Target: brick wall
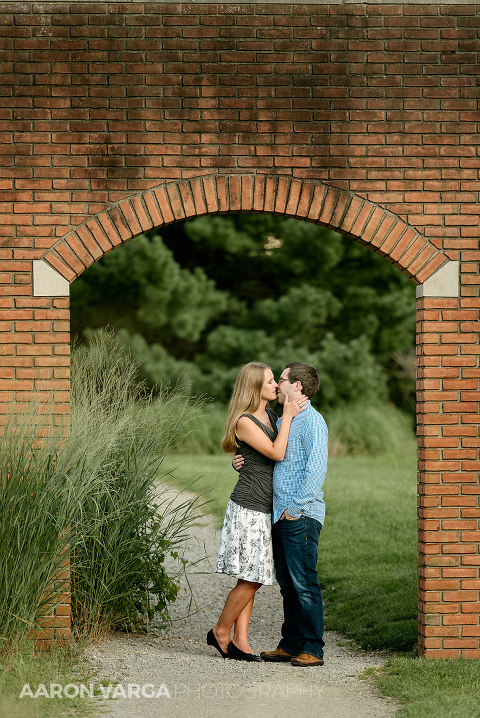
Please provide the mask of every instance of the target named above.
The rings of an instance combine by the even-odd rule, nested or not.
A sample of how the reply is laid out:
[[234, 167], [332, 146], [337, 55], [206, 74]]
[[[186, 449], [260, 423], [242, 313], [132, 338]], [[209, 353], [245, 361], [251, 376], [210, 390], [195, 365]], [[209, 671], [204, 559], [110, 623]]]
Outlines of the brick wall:
[[[78, 276], [88, 264], [144, 229], [202, 213], [246, 210], [273, 211], [338, 228], [384, 255], [418, 284], [419, 566], [420, 647], [427, 656], [480, 657], [479, 450], [479, 223], [478, 44], [480, 5], [354, 5], [102, 3], [7, 3], [0, 4], [1, 103], [0, 108], [1, 177], [0, 182], [0, 409], [36, 390], [52, 393], [58, 401], [68, 396], [69, 334], [68, 298], [60, 286]], [[32, 291], [32, 262], [40, 260], [61, 279], [50, 292], [42, 285]], [[460, 268], [460, 292], [445, 290], [436, 272]]]

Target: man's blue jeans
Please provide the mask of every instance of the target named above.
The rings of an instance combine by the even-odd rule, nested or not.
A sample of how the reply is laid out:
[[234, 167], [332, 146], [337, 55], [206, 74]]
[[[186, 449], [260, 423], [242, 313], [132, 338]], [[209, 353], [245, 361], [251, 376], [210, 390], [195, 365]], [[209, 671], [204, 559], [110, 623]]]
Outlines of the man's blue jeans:
[[317, 561], [319, 536], [322, 526], [317, 520], [305, 516], [295, 520], [281, 519], [274, 524], [272, 531], [274, 560], [277, 580], [280, 586], [284, 610], [284, 621], [282, 627], [282, 638], [278, 647], [291, 654], [308, 653], [323, 659], [324, 640], [323, 642], [324, 621], [322, 595], [317, 576]]

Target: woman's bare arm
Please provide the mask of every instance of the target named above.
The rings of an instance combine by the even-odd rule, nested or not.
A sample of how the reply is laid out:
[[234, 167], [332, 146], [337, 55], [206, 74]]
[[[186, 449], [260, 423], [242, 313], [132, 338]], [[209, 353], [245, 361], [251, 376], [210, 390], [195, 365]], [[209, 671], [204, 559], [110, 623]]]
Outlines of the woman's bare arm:
[[292, 419], [305, 408], [308, 398], [303, 396], [297, 401], [289, 402], [286, 395], [280, 428], [276, 439], [272, 442], [259, 426], [258, 426], [247, 417], [240, 417], [237, 423], [236, 432], [237, 436], [264, 455], [276, 461], [283, 460], [287, 446], [290, 427]]

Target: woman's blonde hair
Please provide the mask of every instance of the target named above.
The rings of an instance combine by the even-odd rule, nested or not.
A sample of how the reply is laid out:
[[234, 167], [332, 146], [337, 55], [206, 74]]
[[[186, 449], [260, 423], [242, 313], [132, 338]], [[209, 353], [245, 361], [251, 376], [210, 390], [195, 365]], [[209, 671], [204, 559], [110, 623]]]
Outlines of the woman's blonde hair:
[[261, 399], [261, 390], [265, 380], [265, 370], [271, 368], [260, 362], [250, 362], [245, 365], [241, 369], [236, 380], [229, 405], [222, 444], [222, 449], [227, 453], [234, 453], [238, 447], [235, 433], [238, 420], [243, 413], [252, 413], [258, 409]]

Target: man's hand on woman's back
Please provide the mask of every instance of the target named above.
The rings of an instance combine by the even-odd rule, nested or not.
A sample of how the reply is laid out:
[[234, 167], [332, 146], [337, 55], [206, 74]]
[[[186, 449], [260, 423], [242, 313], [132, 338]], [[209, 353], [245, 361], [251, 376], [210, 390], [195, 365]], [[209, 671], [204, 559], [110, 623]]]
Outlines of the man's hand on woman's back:
[[244, 463], [244, 459], [242, 455], [240, 454], [235, 454], [233, 459], [232, 461], [232, 465], [235, 470], [238, 471], [240, 470]]

